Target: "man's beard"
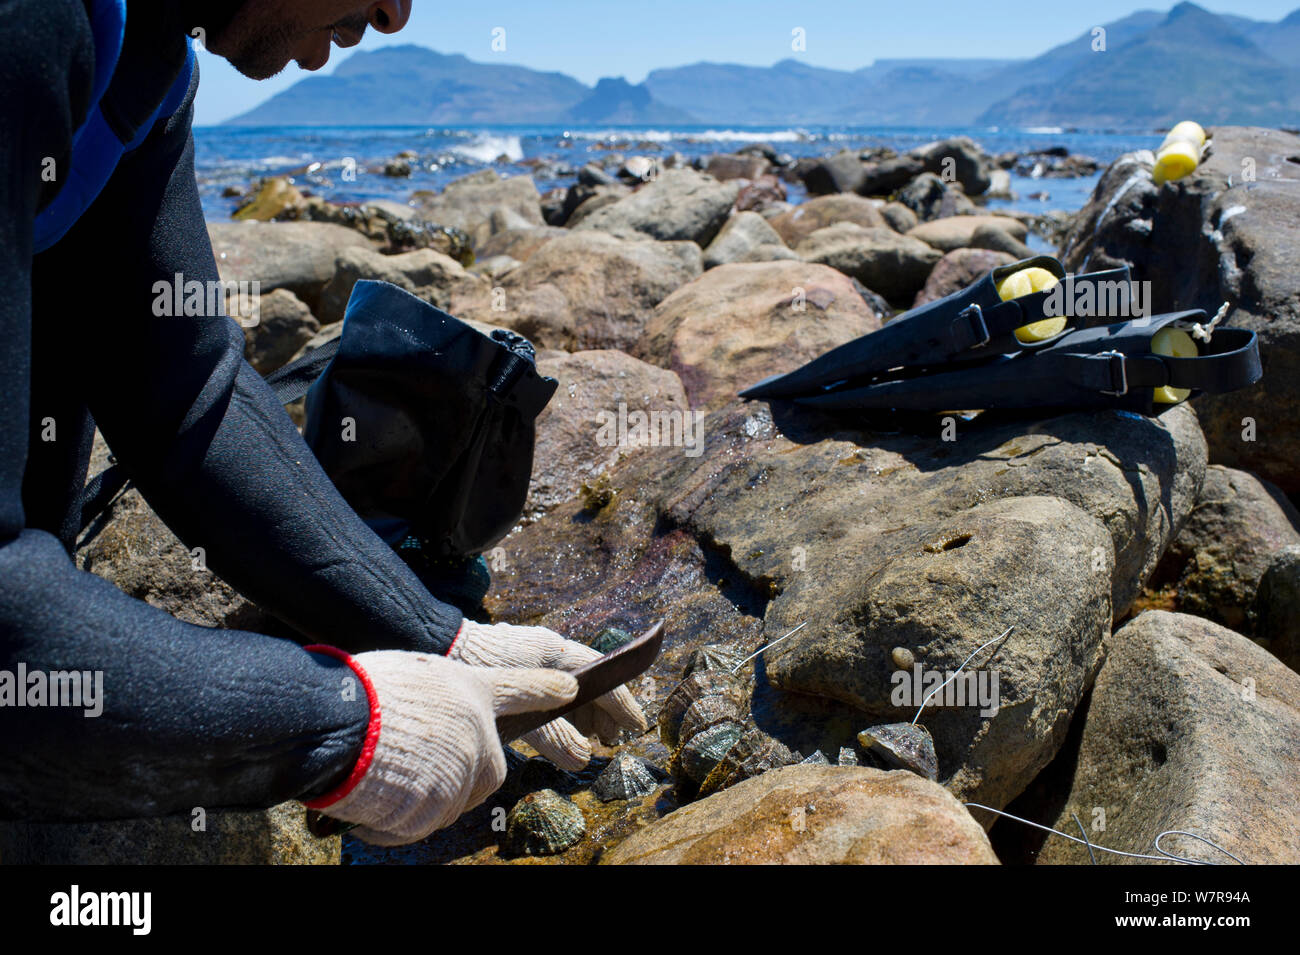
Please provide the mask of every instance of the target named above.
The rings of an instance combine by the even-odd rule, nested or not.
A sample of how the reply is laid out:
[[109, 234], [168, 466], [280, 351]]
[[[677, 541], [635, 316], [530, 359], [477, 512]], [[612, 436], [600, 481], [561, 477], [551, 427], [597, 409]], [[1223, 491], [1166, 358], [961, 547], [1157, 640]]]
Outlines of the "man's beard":
[[[300, 23], [286, 24], [278, 19], [264, 25], [256, 25], [239, 48], [232, 51], [225, 56], [240, 73], [254, 80], [267, 79], [280, 73], [294, 57], [293, 51], [300, 39], [313, 30]], [[363, 35], [368, 26], [367, 17], [363, 14], [356, 14], [338, 21], [338, 25], [350, 34]]]

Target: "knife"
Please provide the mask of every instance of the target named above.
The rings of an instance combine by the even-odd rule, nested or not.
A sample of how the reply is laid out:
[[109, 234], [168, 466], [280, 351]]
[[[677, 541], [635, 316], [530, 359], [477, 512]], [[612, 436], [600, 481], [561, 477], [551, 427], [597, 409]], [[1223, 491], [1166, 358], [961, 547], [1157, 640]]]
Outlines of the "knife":
[[[635, 639], [599, 659], [571, 672], [578, 682], [578, 694], [572, 701], [547, 711], [534, 711], [497, 717], [496, 728], [503, 745], [570, 713], [624, 684], [646, 671], [657, 660], [663, 641], [663, 623], [661, 619]], [[307, 810], [307, 828], [313, 835], [324, 837], [350, 830], [355, 824], [342, 822], [315, 810]]]

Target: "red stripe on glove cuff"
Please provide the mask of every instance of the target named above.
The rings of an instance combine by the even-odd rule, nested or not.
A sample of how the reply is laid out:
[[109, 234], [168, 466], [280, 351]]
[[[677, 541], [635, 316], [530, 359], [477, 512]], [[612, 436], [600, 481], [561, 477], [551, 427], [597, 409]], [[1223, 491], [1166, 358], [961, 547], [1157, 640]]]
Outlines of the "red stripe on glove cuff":
[[381, 718], [379, 702], [372, 683], [368, 675], [349, 654], [335, 647], [327, 645], [312, 645], [304, 647], [306, 651], [330, 656], [342, 661], [356, 674], [367, 694], [369, 705], [369, 720], [363, 748], [352, 771], [345, 781], [329, 793], [304, 803], [309, 809], [323, 809], [340, 800], [353, 790], [370, 768], [380, 734]]

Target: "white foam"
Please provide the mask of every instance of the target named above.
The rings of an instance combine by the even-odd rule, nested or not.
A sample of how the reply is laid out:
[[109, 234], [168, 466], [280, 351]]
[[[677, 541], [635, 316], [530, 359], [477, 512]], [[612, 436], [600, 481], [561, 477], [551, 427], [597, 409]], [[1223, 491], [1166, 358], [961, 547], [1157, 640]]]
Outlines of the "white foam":
[[518, 162], [524, 158], [520, 137], [516, 135], [501, 136], [488, 134], [479, 134], [470, 144], [450, 146], [450, 151], [458, 156], [481, 163], [490, 164], [504, 154], [511, 162]]
[[819, 138], [803, 130], [795, 129], [773, 130], [758, 130], [712, 129], [701, 131], [676, 131], [649, 129], [641, 130], [618, 129], [598, 130], [570, 130], [565, 133], [568, 138], [593, 141], [614, 140], [664, 142], [692, 140], [697, 141], [787, 142], [811, 141]]

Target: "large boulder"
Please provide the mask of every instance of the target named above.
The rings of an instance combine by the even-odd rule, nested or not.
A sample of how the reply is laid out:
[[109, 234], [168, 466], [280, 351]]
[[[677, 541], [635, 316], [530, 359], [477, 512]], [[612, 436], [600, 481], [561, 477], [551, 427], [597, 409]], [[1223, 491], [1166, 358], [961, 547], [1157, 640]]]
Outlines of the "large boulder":
[[719, 181], [725, 181], [733, 179], [756, 180], [769, 173], [772, 164], [767, 158], [757, 155], [717, 154], [710, 157], [705, 165], [705, 171]]
[[1063, 261], [1071, 271], [1097, 270], [1129, 263], [1135, 280], [1151, 282], [1152, 306], [1157, 313], [1199, 307], [1213, 315], [1225, 301], [1230, 306], [1225, 324], [1257, 331], [1264, 370], [1262, 382], [1229, 394], [1200, 396], [1196, 401], [1216, 461], [1259, 474], [1292, 494], [1300, 490], [1300, 431], [1289, 424], [1300, 417], [1300, 273], [1297, 269], [1300, 210], [1300, 136], [1276, 130], [1244, 127], [1211, 128], [1210, 153], [1193, 174], [1157, 187], [1151, 180], [1152, 155], [1145, 151], [1122, 156], [1107, 169], [1063, 244]]
[[884, 227], [887, 223], [877, 205], [866, 198], [852, 195], [824, 196], [809, 200], [770, 219], [769, 223], [787, 245], [793, 248], [815, 231], [840, 222], [849, 222], [865, 227]]
[[1029, 231], [1022, 222], [1006, 216], [990, 215], [957, 215], [922, 223], [909, 231], [906, 235], [924, 242], [943, 252], [971, 246], [975, 233], [983, 227], [995, 226], [1019, 242], [1024, 242]]
[[914, 865], [999, 863], [983, 831], [967, 810], [943, 788], [906, 771], [885, 772], [871, 768], [803, 765], [777, 769], [678, 810], [630, 836], [601, 861], [606, 864], [890, 864]]
[[[1092, 832], [1091, 838], [1108, 848], [1155, 856], [1154, 839], [1166, 830], [1184, 830], [1209, 839], [1249, 864], [1300, 864], [1300, 814], [1295, 797], [1300, 785], [1300, 676], [1243, 636], [1201, 618], [1148, 610], [1108, 639], [1106, 660], [1097, 678], [1083, 726], [1072, 786], [1062, 811], [1047, 824], [1075, 835], [1074, 814], [1092, 823], [1104, 811], [1104, 830]], [[1232, 863], [1230, 859], [1200, 841], [1171, 834], [1160, 841], [1165, 851], [1201, 862]], [[1065, 839], [1048, 839], [1038, 859], [1044, 863], [1089, 863], [1088, 847]], [[1138, 863], [1146, 861], [1096, 851], [1098, 863]]]
[[801, 169], [802, 178], [809, 195], [821, 195], [839, 193], [855, 193], [864, 182], [866, 175], [866, 166], [855, 151], [844, 149], [833, 155], [814, 159]]
[[724, 224], [741, 188], [739, 181], [720, 182], [711, 177], [687, 168], [663, 170], [655, 179], [640, 186], [632, 193], [596, 210], [571, 227], [583, 230], [598, 230], [623, 238], [647, 237], [664, 241], [689, 240], [703, 247], [709, 244]]
[[799, 243], [795, 250], [805, 261], [828, 265], [856, 279], [891, 302], [909, 305], [941, 257], [941, 253], [926, 243], [912, 237], [901, 235], [886, 227], [865, 228], [850, 222], [840, 222], [814, 232]]
[[598, 440], [602, 422], [637, 413], [646, 415], [684, 413], [690, 408], [680, 380], [674, 372], [652, 365], [617, 350], [593, 350], [573, 353], [545, 352], [538, 356], [537, 366], [540, 373], [556, 379], [560, 387], [537, 419], [534, 464], [525, 513], [531, 520], [553, 506], [573, 499], [583, 484], [594, 484], [601, 474], [624, 455], [636, 449], [650, 435], [632, 434], [626, 442]]
[[493, 214], [498, 213], [498, 225], [502, 222], [500, 213], [510, 213], [508, 220], [514, 227], [523, 223], [539, 228], [546, 224], [542, 216], [539, 195], [532, 177], [527, 175], [502, 178], [493, 170], [487, 169], [449, 183], [441, 193], [418, 191], [412, 196], [417, 214], [427, 221], [464, 230], [470, 235], [476, 249], [501, 228], [493, 226]]
[[258, 282], [258, 292], [264, 295], [282, 287], [291, 291], [315, 313], [323, 287], [334, 277], [336, 258], [348, 248], [371, 250], [373, 246], [362, 233], [338, 225], [310, 222], [291, 222], [275, 223], [250, 221], [238, 223], [210, 223], [208, 230], [220, 276], [224, 282]]
[[1178, 582], [1178, 610], [1209, 618], [1245, 634], [1252, 630], [1248, 615], [1261, 578], [1275, 553], [1285, 546], [1300, 544], [1300, 514], [1278, 489], [1245, 472], [1214, 464], [1208, 468], [1198, 501], [1156, 574]]
[[890, 196], [926, 170], [922, 159], [912, 156], [899, 156], [865, 164], [862, 179], [859, 183], [856, 190], [859, 194], [867, 196]]
[[1261, 578], [1252, 609], [1256, 638], [1287, 666], [1300, 673], [1300, 613], [1296, 612], [1300, 604], [1300, 546], [1290, 544], [1274, 554]]
[[1016, 258], [1003, 252], [971, 248], [964, 248], [951, 251], [944, 255], [931, 271], [923, 288], [917, 294], [912, 306], [916, 308], [965, 288], [983, 277], [993, 269], [1016, 262]]
[[459, 263], [447, 256], [428, 248], [395, 255], [385, 255], [371, 248], [349, 248], [338, 255], [334, 276], [321, 292], [317, 312], [323, 324], [329, 325], [342, 320], [354, 286], [360, 280], [378, 280], [394, 284], [443, 309], [449, 308], [454, 292], [467, 295], [486, 294], [488, 283], [486, 279], [465, 270]]
[[515, 329], [541, 347], [570, 350], [613, 348], [626, 350], [636, 342], [653, 308], [677, 288], [703, 272], [701, 248], [689, 241], [657, 242], [643, 239], [622, 239], [598, 230], [577, 230], [545, 243], [520, 265], [502, 277], [496, 287], [459, 288], [453, 292], [450, 311], [457, 316]]
[[[1114, 619], [1126, 614], [1151, 570], [1193, 505], [1205, 471], [1205, 446], [1191, 410], [1179, 405], [1155, 419], [1107, 411], [1033, 420], [979, 416], [972, 420], [825, 418], [786, 407], [734, 402], [704, 418], [702, 454], [691, 447], [650, 447], [609, 468], [596, 484], [506, 540], [512, 569], [495, 577], [486, 602], [494, 619], [543, 624], [563, 632], [593, 632], [610, 623], [634, 631], [661, 617], [666, 620], [665, 650], [649, 673], [651, 706], [670, 691], [691, 652], [707, 642], [751, 654], [807, 621], [806, 627], [757, 658], [752, 675], [751, 714], [760, 727], [799, 752], [835, 754], [869, 724], [913, 719], [917, 707], [893, 698], [892, 676], [908, 653], [925, 671], [954, 669], [972, 650], [1014, 624], [1016, 628], [991, 663], [980, 657], [972, 665], [1003, 674], [998, 715], [985, 717], [972, 707], [931, 707], [924, 716], [938, 747], [940, 778], [962, 798], [1005, 806], [1052, 757], [1098, 661], [1097, 644]], [[720, 281], [729, 271], [787, 267], [732, 265], [709, 271], [698, 282]], [[785, 371], [802, 359], [768, 357], [764, 371]], [[708, 329], [712, 296], [701, 296], [700, 328]], [[955, 427], [952, 441], [935, 440], [935, 427]]]
[[795, 261], [720, 265], [669, 295], [655, 310], [635, 351], [639, 356], [678, 373], [694, 408], [713, 408], [730, 402], [737, 392], [769, 375], [788, 371], [838, 345], [878, 328], [879, 320], [848, 277], [828, 267]]
[[914, 212], [921, 222], [927, 222], [953, 216], [974, 214], [976, 208], [957, 182], [946, 182], [936, 175], [926, 172], [918, 176], [899, 191], [897, 201]]
[[798, 255], [786, 246], [781, 237], [760, 214], [750, 211], [743, 211], [731, 216], [715, 238], [704, 251], [704, 268], [735, 262], [771, 261], [778, 259], [799, 259]]

